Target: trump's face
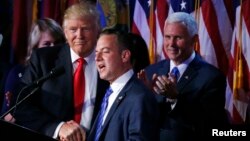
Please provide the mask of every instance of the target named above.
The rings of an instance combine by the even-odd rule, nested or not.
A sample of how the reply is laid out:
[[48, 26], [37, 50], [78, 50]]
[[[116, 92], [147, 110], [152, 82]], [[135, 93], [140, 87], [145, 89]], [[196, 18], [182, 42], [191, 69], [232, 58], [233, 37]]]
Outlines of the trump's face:
[[69, 45], [73, 50], [75, 53], [82, 57], [86, 57], [94, 50], [96, 43], [99, 31], [93, 18], [85, 17], [71, 17], [71, 18], [66, 20], [64, 24], [65, 25], [64, 28], [65, 36]]

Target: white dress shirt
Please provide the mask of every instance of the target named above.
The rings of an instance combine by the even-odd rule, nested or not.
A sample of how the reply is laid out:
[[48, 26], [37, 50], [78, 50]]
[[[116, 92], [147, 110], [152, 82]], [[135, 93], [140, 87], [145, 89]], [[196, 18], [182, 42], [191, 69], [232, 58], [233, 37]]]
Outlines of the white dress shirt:
[[132, 76], [134, 73], [132, 69], [131, 69], [125, 73], [115, 80], [110, 86], [113, 91], [113, 92], [109, 97], [108, 101], [108, 105], [103, 118], [103, 123], [101, 124], [103, 124], [115, 100], [121, 91]]

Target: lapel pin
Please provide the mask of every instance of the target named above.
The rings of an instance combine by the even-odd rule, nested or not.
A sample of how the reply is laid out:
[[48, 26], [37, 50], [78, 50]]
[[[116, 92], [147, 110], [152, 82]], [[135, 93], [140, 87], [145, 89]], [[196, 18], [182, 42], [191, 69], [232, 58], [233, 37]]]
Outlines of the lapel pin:
[[118, 102], [120, 102], [123, 98], [123, 96], [122, 96], [118, 97], [117, 103]]
[[118, 99], [120, 100], [124, 97], [122, 96], [118, 97]]
[[189, 79], [189, 76], [185, 76], [185, 79]]

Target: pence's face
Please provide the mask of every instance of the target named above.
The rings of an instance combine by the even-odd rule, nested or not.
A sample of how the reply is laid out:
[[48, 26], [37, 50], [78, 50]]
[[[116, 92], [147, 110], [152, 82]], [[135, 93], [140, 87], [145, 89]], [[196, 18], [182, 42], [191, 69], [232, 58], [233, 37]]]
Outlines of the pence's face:
[[174, 62], [178, 64], [182, 62], [188, 58], [191, 54], [193, 50], [193, 46], [195, 41], [194, 37], [190, 37], [187, 29], [182, 23], [178, 23], [167, 23], [164, 29], [164, 49], [170, 59], [174, 61]]

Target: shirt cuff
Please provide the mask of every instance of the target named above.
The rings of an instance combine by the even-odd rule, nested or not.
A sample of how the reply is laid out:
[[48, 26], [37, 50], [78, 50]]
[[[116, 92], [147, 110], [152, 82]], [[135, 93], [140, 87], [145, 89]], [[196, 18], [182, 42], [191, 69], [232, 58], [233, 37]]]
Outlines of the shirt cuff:
[[57, 127], [54, 133], [53, 137], [54, 139], [58, 139], [58, 137], [59, 131], [61, 127], [64, 123], [65, 122], [61, 122]]

